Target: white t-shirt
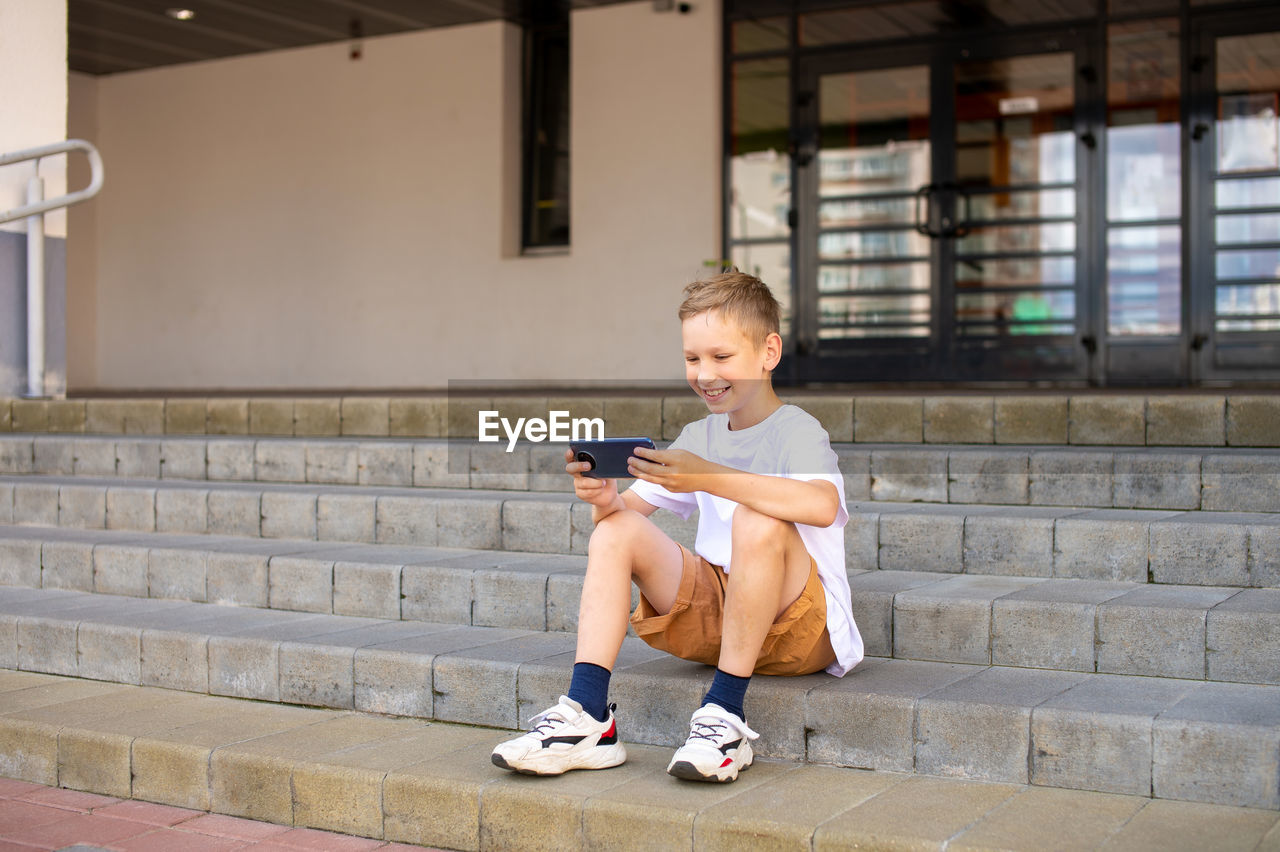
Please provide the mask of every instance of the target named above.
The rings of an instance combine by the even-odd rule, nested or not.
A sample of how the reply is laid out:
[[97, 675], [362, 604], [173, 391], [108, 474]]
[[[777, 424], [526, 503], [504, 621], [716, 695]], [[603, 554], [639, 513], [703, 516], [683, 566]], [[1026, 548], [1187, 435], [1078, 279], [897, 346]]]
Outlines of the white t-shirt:
[[[686, 450], [712, 462], [752, 473], [781, 476], [802, 481], [825, 480], [834, 483], [839, 493], [839, 511], [831, 526], [795, 525], [807, 550], [815, 561], [826, 599], [828, 631], [837, 659], [826, 671], [840, 677], [863, 659], [863, 642], [853, 618], [845, 563], [843, 526], [848, 522], [843, 479], [827, 433], [815, 418], [794, 405], [783, 405], [760, 423], [746, 429], [730, 431], [727, 414], [712, 414], [687, 426], [669, 448]], [[729, 570], [732, 558], [731, 522], [738, 503], [703, 492], [673, 493], [658, 485], [636, 480], [630, 490], [650, 505], [670, 510], [687, 519], [696, 507], [700, 512], [695, 551], [709, 562]]]

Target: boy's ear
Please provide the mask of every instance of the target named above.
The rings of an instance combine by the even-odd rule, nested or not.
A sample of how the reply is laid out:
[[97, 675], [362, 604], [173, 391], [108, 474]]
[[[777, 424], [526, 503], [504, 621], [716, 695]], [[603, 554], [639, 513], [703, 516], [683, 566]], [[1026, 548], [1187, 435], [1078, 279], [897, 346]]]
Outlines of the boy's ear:
[[766, 352], [766, 368], [771, 371], [777, 367], [781, 357], [782, 341], [780, 335], [775, 332], [771, 332], [766, 338], [764, 344]]

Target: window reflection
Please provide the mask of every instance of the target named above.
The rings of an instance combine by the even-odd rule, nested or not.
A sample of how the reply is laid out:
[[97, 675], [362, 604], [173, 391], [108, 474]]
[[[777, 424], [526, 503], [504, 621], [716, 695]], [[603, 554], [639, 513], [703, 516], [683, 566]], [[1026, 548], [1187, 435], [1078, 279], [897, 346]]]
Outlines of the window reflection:
[[[1280, 250], [1274, 247], [1280, 240], [1280, 215], [1273, 212], [1229, 212], [1280, 206], [1280, 180], [1266, 174], [1280, 168], [1280, 32], [1264, 32], [1218, 39], [1216, 44], [1217, 126], [1217, 173], [1234, 177], [1217, 181], [1215, 194], [1218, 210], [1214, 218], [1214, 236], [1219, 247], [1213, 260], [1219, 283], [1215, 290], [1216, 327], [1219, 332], [1280, 331]], [[1261, 172], [1257, 178], [1242, 177], [1251, 172]]]
[[790, 174], [791, 164], [787, 154], [789, 119], [788, 99], [789, 77], [785, 58], [738, 62], [733, 65], [732, 154], [730, 161], [730, 236], [732, 240], [786, 237], [790, 232], [788, 217], [791, 200]]
[[956, 144], [956, 171], [961, 182], [995, 186], [1009, 186], [1045, 183], [1072, 183], [1075, 179], [1074, 90], [1072, 54], [1054, 53], [987, 61], [958, 62], [955, 72]]
[[1107, 236], [1107, 329], [1112, 336], [1175, 335], [1181, 332], [1181, 232], [1178, 225], [1181, 214], [1181, 147], [1178, 21], [1171, 18], [1110, 25], [1108, 29]]
[[1280, 170], [1280, 37], [1280, 33], [1257, 33], [1249, 35], [1217, 39], [1218, 137], [1218, 168], [1220, 173]]
[[820, 292], [837, 292], [855, 290], [901, 290], [926, 291], [930, 288], [929, 268], [926, 262], [892, 264], [861, 264], [846, 266], [823, 265], [819, 269], [818, 287]]
[[1180, 332], [1181, 290], [1180, 230], [1177, 225], [1160, 227], [1112, 227], [1108, 233], [1108, 332], [1113, 335], [1175, 335]]
[[787, 242], [774, 243], [744, 244], [732, 248], [731, 259], [734, 266], [741, 271], [755, 276], [768, 285], [771, 291], [782, 307], [781, 323], [784, 340], [789, 339], [792, 315], [791, 258], [790, 246]]

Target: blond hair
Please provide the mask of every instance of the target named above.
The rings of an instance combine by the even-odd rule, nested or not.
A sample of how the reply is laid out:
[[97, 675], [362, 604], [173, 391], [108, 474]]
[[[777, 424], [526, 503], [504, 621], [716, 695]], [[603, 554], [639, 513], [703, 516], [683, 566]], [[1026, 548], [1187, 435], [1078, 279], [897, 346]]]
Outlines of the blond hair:
[[734, 270], [692, 282], [684, 290], [685, 298], [679, 309], [678, 315], [681, 320], [719, 309], [727, 320], [734, 322], [757, 345], [762, 345], [770, 334], [780, 332], [780, 306], [768, 287], [759, 278]]

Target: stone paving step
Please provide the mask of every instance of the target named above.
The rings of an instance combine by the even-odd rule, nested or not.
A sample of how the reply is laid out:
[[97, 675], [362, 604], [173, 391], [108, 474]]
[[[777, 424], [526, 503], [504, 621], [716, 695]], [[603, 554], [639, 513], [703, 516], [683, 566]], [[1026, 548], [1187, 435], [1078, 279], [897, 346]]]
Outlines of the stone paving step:
[[[841, 680], [822, 674], [797, 678], [756, 678], [748, 695], [747, 716], [763, 735], [757, 749], [764, 756], [821, 764], [1278, 809], [1280, 805], [1280, 687], [873, 658]], [[0, 636], [11, 637], [0, 650], [0, 667], [282, 703], [332, 707], [510, 729], [555, 701], [569, 680], [575, 636], [567, 634], [251, 610], [217, 605], [115, 598], [74, 592], [5, 588], [0, 595]], [[629, 742], [674, 747], [687, 735], [687, 716], [709, 684], [709, 667], [672, 659], [628, 638], [615, 670], [610, 697], [618, 702], [621, 731]]]
[[2, 774], [21, 780], [183, 808], [386, 840], [464, 850], [635, 849], [641, 837], [650, 848], [742, 849], [748, 848], [978, 850], [998, 849], [1028, 852], [1051, 848], [1139, 850], [1280, 850], [1280, 815], [1276, 811], [1123, 795], [810, 765], [762, 758], [733, 785], [710, 785], [679, 781], [664, 773], [670, 750], [630, 744], [627, 763], [615, 769], [537, 779], [505, 772], [489, 764], [489, 751], [510, 732], [339, 711], [297, 708], [24, 673], [0, 672], [0, 736], [10, 757]]
[[[1280, 512], [1280, 449], [1169, 447], [1092, 448], [1059, 446], [1007, 446], [980, 448], [958, 445], [913, 446], [836, 444], [849, 500], [904, 501], [1187, 510]], [[571, 484], [563, 472], [563, 446], [524, 443], [508, 454], [503, 446], [463, 441], [441, 441], [275, 438], [144, 438], [22, 434], [0, 436], [0, 474], [183, 479], [202, 481], [274, 482], [531, 491], [571, 491]]]
[[423, 847], [307, 828], [284, 825], [45, 785], [0, 777], [0, 846], [11, 852], [140, 852], [157, 849], [161, 852], [222, 852], [228, 850], [263, 852], [303, 852], [310, 849], [343, 852], [423, 852]]
[[[350, 543], [374, 543], [585, 554], [591, 530], [590, 507], [569, 494], [441, 489], [112, 479], [31, 475], [0, 477], [0, 524], [194, 534], [213, 534]], [[905, 570], [1208, 585], [1280, 587], [1280, 513], [1136, 510], [850, 501], [850, 521], [845, 531], [846, 561], [851, 569]], [[677, 540], [692, 546], [698, 521], [659, 511], [652, 520]]]
[[[254, 540], [243, 538], [0, 527], [0, 580], [14, 586], [238, 605], [279, 610], [557, 632], [574, 632], [585, 564], [584, 557], [458, 549]], [[850, 573], [854, 610], [869, 655], [894, 658], [1280, 685], [1280, 590], [1139, 584], [1129, 582], [966, 575], [885, 570]]]
[[[0, 431], [65, 433], [443, 437], [475, 435], [480, 410], [496, 410], [506, 418], [531, 417], [549, 419], [551, 411], [566, 410], [570, 417], [602, 418], [609, 434], [674, 438], [685, 423], [705, 415], [705, 406], [681, 387], [650, 385], [571, 393], [530, 393], [517, 389], [450, 387], [451, 394], [290, 398], [281, 394], [251, 398], [140, 398], [37, 400], [0, 398]], [[970, 392], [951, 390], [927, 392], [902, 390], [845, 392], [781, 390], [783, 398], [803, 407], [822, 422], [834, 441], [924, 443], [1133, 445], [1280, 446], [1280, 395], [1273, 391], [1171, 392], [1096, 390]]]

